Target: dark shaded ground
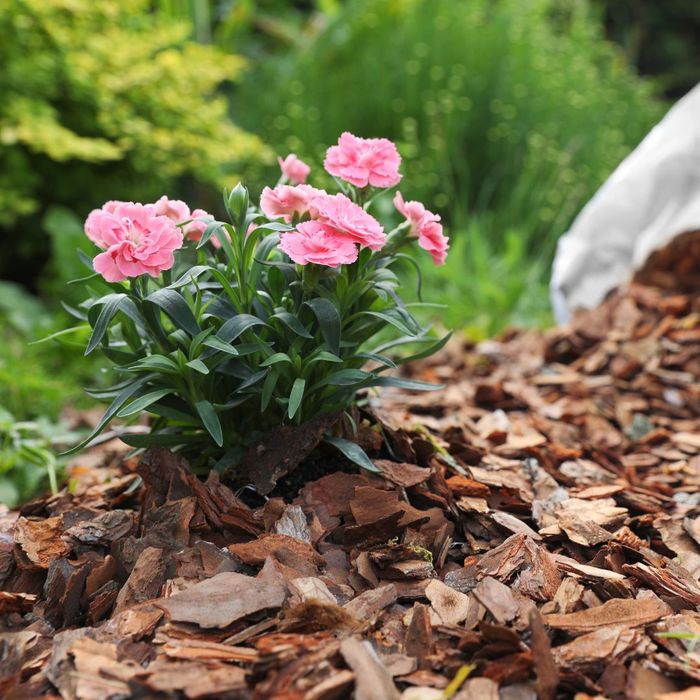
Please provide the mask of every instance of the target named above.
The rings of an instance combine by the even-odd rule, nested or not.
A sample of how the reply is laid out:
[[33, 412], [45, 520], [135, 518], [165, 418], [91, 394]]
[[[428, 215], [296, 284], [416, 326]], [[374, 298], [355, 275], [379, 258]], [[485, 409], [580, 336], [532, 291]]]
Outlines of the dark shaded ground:
[[368, 451], [380, 447], [380, 425], [394, 459], [376, 461], [385, 476], [337, 472], [306, 484], [291, 502], [276, 497], [253, 509], [214, 476], [201, 483], [170, 453], [153, 452], [139, 464], [104, 458], [104, 468], [77, 469], [71, 490], [0, 516], [0, 694], [6, 698], [245, 698], [405, 700], [588, 697], [672, 700], [699, 697], [700, 581], [700, 301], [694, 296], [668, 295], [653, 287], [634, 286], [566, 329], [546, 333], [518, 333], [474, 347], [456, 344], [437, 357], [410, 370], [418, 377], [446, 382], [447, 389], [431, 395], [384, 394], [374, 407], [376, 422], [363, 425], [359, 438]]

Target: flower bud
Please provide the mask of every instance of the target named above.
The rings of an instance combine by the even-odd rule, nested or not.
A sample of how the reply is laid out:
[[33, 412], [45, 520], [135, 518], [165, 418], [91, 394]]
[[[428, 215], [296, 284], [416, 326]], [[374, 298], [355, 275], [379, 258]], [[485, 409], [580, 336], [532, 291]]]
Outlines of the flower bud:
[[233, 218], [235, 223], [242, 221], [246, 216], [249, 203], [249, 195], [246, 187], [239, 182], [230, 192], [227, 199], [227, 208], [230, 215]]

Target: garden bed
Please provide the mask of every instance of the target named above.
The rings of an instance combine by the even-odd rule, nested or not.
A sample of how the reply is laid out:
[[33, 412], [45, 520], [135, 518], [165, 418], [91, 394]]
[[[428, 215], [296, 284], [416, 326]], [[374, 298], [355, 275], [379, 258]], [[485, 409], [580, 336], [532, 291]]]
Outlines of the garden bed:
[[305, 484], [294, 499], [273, 498], [257, 508], [245, 490], [237, 495], [214, 475], [201, 482], [176, 455], [156, 450], [139, 462], [101, 452], [101, 467], [75, 467], [68, 489], [0, 516], [1, 696], [8, 698], [304, 698], [308, 700], [410, 698], [544, 698], [603, 695], [610, 698], [682, 698], [681, 690], [700, 683], [700, 662], [694, 649], [700, 630], [700, 495], [700, 307], [697, 298], [637, 285], [578, 318], [570, 328], [547, 332], [515, 332], [476, 347], [459, 342], [409, 369], [417, 378], [446, 383], [444, 391], [417, 396], [386, 391], [372, 408], [376, 422], [360, 429], [360, 440], [369, 454], [378, 454], [380, 425], [393, 457], [375, 460], [385, 475], [337, 471]]

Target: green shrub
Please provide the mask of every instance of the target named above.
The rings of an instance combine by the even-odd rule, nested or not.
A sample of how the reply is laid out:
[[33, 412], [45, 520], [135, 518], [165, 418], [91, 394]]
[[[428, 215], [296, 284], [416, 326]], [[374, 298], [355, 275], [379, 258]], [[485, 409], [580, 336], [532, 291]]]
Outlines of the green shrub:
[[49, 205], [63, 205], [83, 216], [89, 208], [109, 197], [150, 200], [189, 178], [218, 190], [248, 161], [269, 157], [260, 140], [236, 127], [227, 116], [227, 101], [215, 93], [222, 82], [237, 78], [244, 64], [243, 59], [188, 41], [191, 26], [150, 11], [148, 0], [0, 0], [0, 93], [4, 96], [0, 105], [0, 235], [9, 239], [0, 264], [0, 276], [20, 277], [23, 260], [30, 276], [46, 257], [40, 220]]
[[86, 334], [66, 334], [57, 341], [47, 342], [36, 345], [31, 343], [66, 326], [64, 314], [50, 313], [40, 301], [13, 284], [0, 281], [0, 404], [20, 421], [45, 417], [52, 421], [57, 420], [62, 408], [67, 405], [83, 407], [95, 403], [85, 397], [81, 387], [85, 384], [98, 385], [100, 363], [95, 360], [87, 361], [83, 356]]
[[[302, 157], [321, 159], [322, 145], [343, 129], [365, 136], [385, 135], [399, 142], [406, 157], [405, 171], [412, 188], [404, 193], [444, 213], [454, 229], [463, 229], [466, 216], [483, 215], [481, 229], [490, 247], [498, 252], [508, 230], [515, 229], [525, 238], [524, 251], [548, 259], [558, 235], [565, 230], [575, 213], [661, 115], [661, 106], [653, 100], [651, 85], [638, 78], [624, 63], [618, 49], [602, 39], [600, 26], [591, 18], [587, 2], [547, 0], [360, 0], [349, 3], [304, 50], [265, 63], [243, 83], [239, 97], [241, 123], [256, 130], [280, 152], [295, 151]], [[261, 84], [276, 86], [266, 94], [258, 89]]]
[[50, 486], [52, 491], [56, 493], [61, 468], [63, 464], [62, 460], [56, 456], [54, 449], [76, 439], [76, 433], [70, 433], [62, 426], [54, 424], [44, 418], [31, 422], [15, 420], [13, 415], [0, 404], [0, 504], [13, 507], [26, 500], [42, 487]]

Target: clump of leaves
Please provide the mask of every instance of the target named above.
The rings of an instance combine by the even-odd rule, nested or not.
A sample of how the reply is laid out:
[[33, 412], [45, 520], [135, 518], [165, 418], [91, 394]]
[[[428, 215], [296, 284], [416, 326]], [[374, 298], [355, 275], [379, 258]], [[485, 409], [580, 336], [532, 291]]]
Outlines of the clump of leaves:
[[76, 436], [61, 426], [53, 423], [44, 418], [33, 421], [16, 421], [11, 413], [0, 406], [0, 503], [13, 507], [28, 498], [47, 483], [55, 494], [57, 488], [62, 461], [56, 456], [55, 448], [75, 440]]
[[[113, 418], [130, 419], [148, 411], [154, 418], [150, 434], [124, 435], [122, 440], [135, 447], [164, 446], [184, 453], [196, 467], [236, 465], [247, 447], [275, 427], [301, 425], [321, 415], [341, 412], [354, 402], [359, 391], [381, 386], [425, 390], [435, 386], [389, 374], [401, 363], [433, 353], [447, 342], [420, 325], [399, 295], [400, 283], [394, 268], [415, 262], [407, 251], [416, 240], [438, 260], [444, 259], [447, 242], [437, 218], [417, 203], [396, 203], [405, 214], [410, 204], [414, 215], [387, 233], [369, 211], [383, 190], [336, 180], [343, 193], [334, 195], [307, 185], [289, 186], [283, 180], [274, 191], [266, 187], [267, 207], [251, 206], [247, 189], [240, 185], [223, 197], [230, 221], [220, 221], [167, 198], [151, 205], [109, 203], [86, 223], [87, 234], [105, 250], [93, 263], [103, 273], [88, 277], [89, 298], [72, 312], [91, 333], [86, 355], [98, 349], [113, 363], [122, 380], [108, 390], [90, 394], [112, 402], [92, 435], [97, 435]], [[127, 210], [158, 227], [158, 240], [173, 246], [172, 232], [162, 220], [161, 210], [170, 216], [183, 241], [171, 258], [157, 248], [156, 236], [137, 227]], [[372, 463], [357, 446], [329, 435], [329, 442], [362, 466], [372, 469]], [[416, 345], [413, 352], [396, 358], [390, 351]], [[305, 206], [283, 208], [303, 197]], [[136, 260], [160, 269], [138, 267]], [[92, 436], [74, 448], [86, 446]], [[435, 254], [436, 242], [444, 247]]]

